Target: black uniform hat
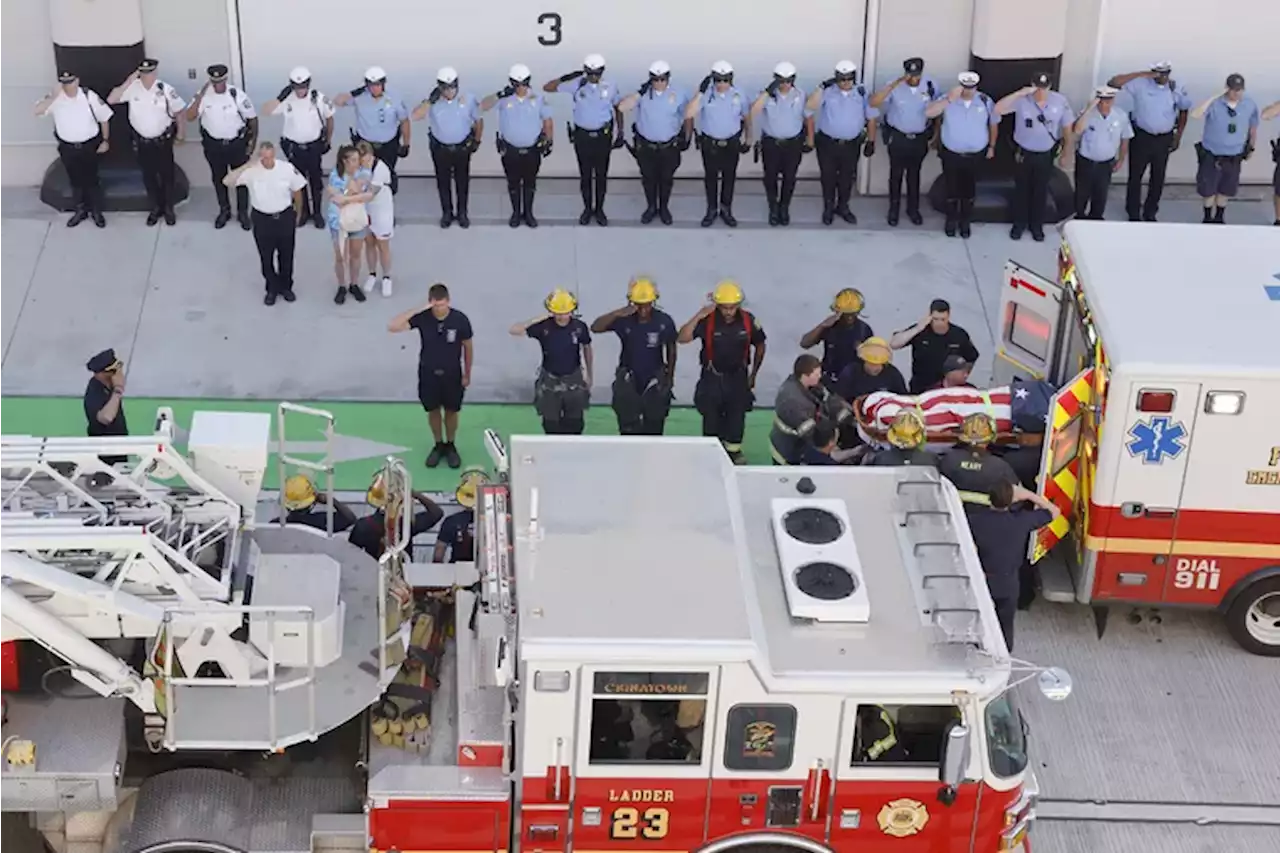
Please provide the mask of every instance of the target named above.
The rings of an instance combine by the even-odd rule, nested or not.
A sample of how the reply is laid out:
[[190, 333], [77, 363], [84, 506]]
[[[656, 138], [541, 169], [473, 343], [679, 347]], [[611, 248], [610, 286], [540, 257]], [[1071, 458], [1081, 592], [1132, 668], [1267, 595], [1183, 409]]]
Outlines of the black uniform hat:
[[144, 58], [139, 64], [137, 70], [141, 73], [150, 73], [155, 71], [158, 67], [158, 60], [151, 58]]
[[58, 75], [58, 81], [61, 83], [69, 83], [78, 79], [76, 74], [68, 70], [61, 70]]
[[86, 367], [89, 371], [95, 373], [109, 370], [118, 365], [119, 361], [113, 349], [109, 348], [95, 355], [87, 362]]
[[1051, 79], [1049, 74], [1045, 72], [1039, 72], [1032, 76], [1032, 84], [1039, 88], [1048, 88], [1051, 84]]
[[1226, 78], [1226, 86], [1229, 90], [1238, 91], [1245, 89], [1245, 79], [1240, 73], [1233, 73]]
[[924, 65], [924, 60], [918, 56], [905, 60], [903, 66], [905, 72], [909, 75], [917, 75], [922, 72]]
[[207, 67], [207, 72], [212, 82], [221, 82], [227, 79], [229, 71], [228, 67], [223, 64], [214, 64]]

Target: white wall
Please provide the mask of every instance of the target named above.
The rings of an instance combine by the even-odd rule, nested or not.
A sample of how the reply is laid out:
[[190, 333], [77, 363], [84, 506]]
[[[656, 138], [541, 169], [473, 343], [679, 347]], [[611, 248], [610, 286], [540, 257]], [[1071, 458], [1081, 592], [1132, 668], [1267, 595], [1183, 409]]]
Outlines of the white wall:
[[141, 6], [147, 55], [160, 61], [159, 76], [177, 89], [182, 96], [189, 100], [206, 79], [206, 70], [209, 65], [217, 63], [229, 64], [230, 52], [228, 31], [227, 0], [141, 0]]
[[52, 129], [46, 122], [34, 117], [31, 109], [37, 101], [57, 86], [54, 54], [50, 32], [50, 20], [45, 7], [46, 0], [5, 0], [0, 6], [0, 126], [5, 144], [51, 142]]

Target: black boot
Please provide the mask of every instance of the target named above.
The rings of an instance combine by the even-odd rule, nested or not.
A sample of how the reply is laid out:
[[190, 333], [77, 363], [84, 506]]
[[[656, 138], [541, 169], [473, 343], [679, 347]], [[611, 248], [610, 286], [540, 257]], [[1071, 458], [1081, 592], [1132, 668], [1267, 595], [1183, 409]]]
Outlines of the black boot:
[[521, 206], [522, 204], [521, 193], [518, 188], [509, 189], [509, 196], [512, 207], [512, 213], [508, 223], [511, 228], [516, 228], [521, 224], [522, 220]]
[[252, 230], [252, 224], [248, 206], [238, 208], [237, 219], [242, 229], [243, 230], [248, 231]]
[[533, 211], [533, 203], [536, 191], [535, 187], [531, 185], [526, 185], [523, 189], [523, 220], [526, 225], [531, 228], [538, 228], [538, 222], [534, 216]]
[[821, 220], [824, 225], [829, 225], [833, 224], [835, 215], [834, 207], [828, 204], [823, 207], [824, 209], [822, 215]]
[[723, 204], [720, 210], [720, 217], [729, 228], [737, 228], [738, 222], [732, 212], [731, 207], [727, 204]]
[[606, 196], [607, 188], [604, 178], [598, 178], [595, 185], [595, 192], [594, 217], [597, 224], [603, 227], [608, 225], [608, 218], [604, 210], [604, 204]]
[[229, 208], [221, 208], [215, 219], [214, 224], [215, 229], [222, 229], [227, 225], [231, 218], [231, 212]]
[[946, 218], [944, 228], [944, 233], [949, 237], [955, 237], [956, 233], [959, 215], [959, 202], [954, 200], [946, 200]]
[[85, 205], [81, 204], [75, 210], [73, 214], [68, 220], [66, 224], [67, 227], [76, 227], [84, 221], [89, 218], [89, 213]]
[[459, 226], [464, 229], [469, 228], [470, 222], [468, 212], [469, 193], [459, 190], [457, 198], [456, 213], [455, 218]]
[[161, 207], [153, 207], [149, 213], [146, 222], [147, 226], [155, 226], [163, 216], [163, 211]]
[[588, 225], [591, 221], [593, 217], [593, 210], [589, 207], [584, 207], [578, 219], [578, 223], [583, 226]]
[[1225, 207], [1216, 207], [1214, 213], [1213, 222], [1216, 224], [1225, 224]]
[[700, 222], [701, 227], [706, 228], [711, 226], [717, 217], [718, 211], [714, 205], [708, 205], [707, 211]]
[[887, 224], [891, 227], [896, 227], [899, 223], [899, 208], [897, 204], [891, 203], [886, 218]]
[[657, 215], [658, 211], [656, 207], [650, 204], [643, 213], [640, 220], [642, 224], [650, 224]]
[[455, 220], [454, 212], [450, 209], [445, 208], [443, 212], [440, 221], [440, 227], [443, 229], [449, 228]]
[[769, 211], [768, 222], [770, 226], [778, 226], [781, 221], [779, 206], [776, 202], [770, 201], [768, 204]]
[[1203, 217], [1202, 222], [1205, 224], [1210, 224], [1213, 222], [1214, 214], [1214, 208], [1211, 206], [1207, 206], [1203, 208]]
[[974, 202], [971, 200], [964, 200], [959, 203], [959, 234], [961, 238], [968, 239], [971, 235], [971, 230], [970, 226], [973, 206]]
[[673, 217], [669, 210], [669, 206], [670, 198], [673, 187], [673, 179], [659, 182], [658, 193], [658, 213], [660, 221], [665, 225], [669, 226], [673, 224]]

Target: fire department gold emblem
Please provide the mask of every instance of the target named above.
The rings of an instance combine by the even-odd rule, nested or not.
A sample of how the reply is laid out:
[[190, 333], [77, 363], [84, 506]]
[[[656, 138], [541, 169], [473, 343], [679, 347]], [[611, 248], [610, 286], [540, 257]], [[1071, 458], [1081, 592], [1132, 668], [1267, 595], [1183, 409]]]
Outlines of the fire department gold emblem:
[[899, 838], [911, 836], [922, 830], [929, 820], [927, 809], [923, 803], [910, 799], [899, 799], [887, 803], [878, 814], [878, 822], [881, 829], [886, 835]]
[[745, 727], [743, 753], [745, 757], [760, 758], [768, 758], [775, 756], [775, 748], [777, 727], [772, 723], [765, 721], [756, 721], [750, 723]]

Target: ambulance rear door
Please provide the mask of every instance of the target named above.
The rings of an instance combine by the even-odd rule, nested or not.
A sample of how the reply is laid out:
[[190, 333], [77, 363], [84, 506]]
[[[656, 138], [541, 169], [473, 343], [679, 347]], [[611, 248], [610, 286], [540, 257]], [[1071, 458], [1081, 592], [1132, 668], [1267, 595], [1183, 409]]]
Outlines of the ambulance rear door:
[[1007, 385], [1015, 378], [1053, 381], [1053, 371], [1063, 320], [1063, 290], [1057, 283], [1011, 260], [1005, 263], [1001, 290], [999, 339], [993, 371], [993, 386]]
[[1058, 507], [1062, 515], [1035, 533], [1030, 542], [1029, 558], [1035, 564], [1074, 529], [1077, 534], [1075, 559], [1067, 561], [1078, 596], [1082, 590], [1081, 572], [1085, 562], [1081, 546], [1088, 523], [1088, 508], [1097, 456], [1097, 403], [1095, 397], [1095, 368], [1091, 366], [1084, 369], [1061, 388], [1052, 398], [1043, 443], [1038, 492]]

